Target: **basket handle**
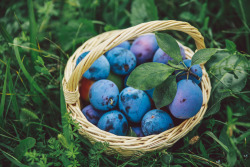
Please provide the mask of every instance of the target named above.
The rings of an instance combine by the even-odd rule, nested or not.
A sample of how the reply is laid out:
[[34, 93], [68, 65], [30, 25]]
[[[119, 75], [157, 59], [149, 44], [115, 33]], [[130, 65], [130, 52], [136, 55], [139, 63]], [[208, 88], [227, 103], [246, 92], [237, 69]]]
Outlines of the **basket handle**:
[[[110, 36], [110, 38], [93, 48], [89, 53], [79, 64], [75, 69], [72, 74], [67, 83], [66, 88], [68, 92], [78, 92], [77, 87], [78, 87], [78, 83], [83, 75], [97, 59], [107, 51], [125, 41], [147, 33], [150, 33], [156, 31], [170, 30], [174, 30], [181, 31], [191, 36], [195, 41], [196, 46], [199, 51], [199, 49], [203, 49], [205, 48], [204, 39], [200, 32], [199, 33], [198, 29], [190, 25], [189, 23], [180, 21], [172, 20], [169, 20], [165, 21], [153, 21], [144, 23], [125, 29], [119, 31], [115, 33], [115, 35]], [[66, 93], [65, 91], [63, 92]], [[66, 94], [64, 95], [67, 96]]]

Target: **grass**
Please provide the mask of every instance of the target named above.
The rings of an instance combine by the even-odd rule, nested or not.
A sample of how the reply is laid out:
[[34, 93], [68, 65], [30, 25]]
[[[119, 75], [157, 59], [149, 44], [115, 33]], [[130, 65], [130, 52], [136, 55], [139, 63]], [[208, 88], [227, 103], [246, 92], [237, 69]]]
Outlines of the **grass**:
[[[248, 8], [249, 4], [248, 0], [232, 0], [228, 2], [221, 0], [214, 2], [205, 0], [201, 2], [197, 0], [176, 1], [148, 0], [150, 1], [136, 0], [132, 1], [128, 0], [119, 1], [113, 0], [76, 0], [60, 1], [38, 0], [34, 1], [30, 0], [24, 1], [5, 0], [0, 2], [0, 75], [2, 79], [0, 85], [0, 139], [0, 166], [172, 166], [176, 167], [185, 166], [249, 166], [250, 162], [249, 154], [250, 146], [250, 124], [249, 67], [250, 47], [249, 43], [250, 33], [250, 16]], [[157, 19], [163, 20], [172, 19], [186, 21], [199, 29], [205, 38], [207, 48], [220, 48], [220, 53], [205, 66], [214, 85], [207, 116], [191, 132], [176, 143], [173, 147], [166, 150], [151, 152], [138, 159], [134, 157], [126, 160], [119, 155], [107, 156], [104, 152], [109, 143], [97, 143], [93, 145], [78, 133], [79, 126], [69, 116], [66, 112], [61, 83], [65, 66], [70, 55], [86, 40], [102, 32], [129, 27], [136, 24]], [[185, 45], [195, 50], [195, 46], [193, 40], [185, 34], [175, 31], [168, 32]]]

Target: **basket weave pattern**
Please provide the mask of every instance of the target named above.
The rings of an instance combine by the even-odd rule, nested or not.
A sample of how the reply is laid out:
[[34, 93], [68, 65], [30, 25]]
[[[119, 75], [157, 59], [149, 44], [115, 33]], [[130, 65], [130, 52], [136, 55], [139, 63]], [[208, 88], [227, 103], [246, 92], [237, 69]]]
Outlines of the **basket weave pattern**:
[[[183, 137], [199, 123], [203, 117], [207, 108], [208, 101], [210, 96], [211, 88], [210, 80], [203, 64], [201, 65], [203, 74], [201, 84], [203, 96], [203, 103], [199, 112], [193, 117], [184, 121], [179, 125], [157, 135], [152, 135], [144, 137], [140, 137], [118, 136], [102, 130], [89, 122], [81, 112], [81, 106], [79, 96], [78, 85], [82, 76], [99, 57], [112, 48], [127, 40], [132, 40], [141, 35], [157, 31], [170, 30], [175, 30], [184, 32], [191, 36], [195, 41], [196, 46], [198, 50], [205, 48], [204, 39], [198, 30], [186, 22], [171, 20], [166, 21], [155, 21], [139, 24], [139, 25], [122, 30], [117, 30], [104, 33], [90, 39], [81, 46], [75, 52], [69, 59], [65, 69], [63, 83], [63, 88], [68, 112], [70, 112], [73, 119], [80, 124], [81, 128], [79, 133], [89, 139], [92, 143], [99, 142], [109, 142], [109, 149], [105, 152], [108, 154], [112, 154], [118, 152], [125, 157], [128, 157], [134, 155], [141, 155], [146, 152], [171, 147], [176, 142]], [[79, 64], [76, 69], [76, 60], [84, 51], [91, 51]], [[187, 47], [183, 46], [187, 59], [191, 59], [194, 53], [192, 50]]]

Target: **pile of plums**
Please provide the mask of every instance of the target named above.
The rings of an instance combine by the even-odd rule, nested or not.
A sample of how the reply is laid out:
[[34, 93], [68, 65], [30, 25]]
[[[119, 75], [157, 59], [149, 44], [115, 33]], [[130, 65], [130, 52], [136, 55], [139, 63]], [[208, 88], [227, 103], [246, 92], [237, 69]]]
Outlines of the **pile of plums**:
[[[198, 76], [199, 80], [195, 77], [191, 75], [188, 77], [180, 71], [176, 71], [173, 75], [177, 75], [177, 92], [175, 97], [171, 104], [160, 109], [156, 109], [152, 97], [154, 89], [144, 91], [133, 88], [126, 85], [126, 81], [129, 75], [137, 66], [146, 62], [155, 62], [162, 63], [167, 65], [169, 60], [173, 59], [168, 55], [158, 46], [156, 38], [154, 34], [148, 34], [139, 37], [130, 44], [130, 42], [126, 41], [108, 51], [94, 62], [88, 70], [84, 73], [81, 81], [79, 90], [81, 99], [85, 106], [82, 110], [82, 112], [88, 121], [105, 131], [118, 135], [124, 136], [128, 134], [129, 128], [131, 127], [138, 137], [156, 134], [158, 134], [173, 127], [183, 120], [195, 116], [201, 107], [203, 100], [201, 88], [199, 86], [202, 76], [202, 71], [200, 65], [195, 65], [190, 68], [191, 64], [191, 60], [185, 59], [185, 54], [184, 50], [180, 45], [180, 49], [183, 60], [182, 65], [190, 69], [190, 71]], [[79, 56], [76, 62], [76, 66], [89, 53], [85, 52]]]

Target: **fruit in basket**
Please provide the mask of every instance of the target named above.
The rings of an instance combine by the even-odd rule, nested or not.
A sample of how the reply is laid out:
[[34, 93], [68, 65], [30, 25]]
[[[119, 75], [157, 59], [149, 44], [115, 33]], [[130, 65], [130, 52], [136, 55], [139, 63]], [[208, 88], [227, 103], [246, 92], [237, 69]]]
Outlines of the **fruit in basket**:
[[173, 116], [180, 119], [187, 119], [192, 117], [197, 114], [200, 109], [202, 105], [203, 99], [202, 92], [200, 88], [194, 81], [185, 79], [180, 81], [177, 84], [177, 92], [175, 97], [171, 104], [169, 105], [169, 109]]
[[131, 46], [130, 50], [135, 54], [137, 60], [137, 64], [141, 64], [147, 62], [152, 61], [154, 54], [159, 47], [158, 46], [155, 35], [153, 34], [147, 34], [149, 35], [145, 35], [141, 36], [134, 40], [134, 41]]
[[[191, 73], [188, 75], [190, 76], [184, 75], [183, 76], [184, 72], [183, 72], [178, 75], [177, 76], [177, 81], [179, 81], [183, 79], [187, 79], [187, 78], [193, 81], [197, 84], [199, 84], [201, 81], [203, 72], [202, 74], [202, 71], [201, 66], [198, 64], [192, 66], [191, 68], [190, 67], [191, 65], [191, 60], [187, 60], [189, 59], [183, 61], [185, 65], [186, 66], [182, 65], [185, 67], [190, 68]], [[199, 78], [199, 79], [197, 78], [193, 75], [192, 74], [192, 73], [198, 76]], [[176, 75], [178, 72], [180, 71], [176, 71]]]
[[[160, 48], [155, 52], [153, 59], [153, 62], [163, 63], [164, 64], [168, 64], [169, 59], [170, 60], [173, 60], [173, 58], [172, 58], [167, 54]], [[179, 45], [183, 61], [185, 58], [185, 52], [182, 46]]]
[[180, 45], [179, 44], [181, 54], [182, 56], [183, 61], [186, 57], [186, 56], [184, 48]]
[[[108, 76], [110, 72], [110, 65], [108, 61], [104, 55], [103, 55], [97, 59], [91, 66], [82, 76], [88, 79], [96, 81], [102, 79], [106, 79]], [[76, 67], [80, 62], [88, 53], [89, 52], [85, 52], [79, 56], [76, 62]]]
[[124, 42], [111, 49], [105, 53], [106, 56], [109, 52], [110, 51], [115, 48], [118, 47], [123, 47], [121, 48], [128, 49], [129, 51], [130, 47], [130, 43], [128, 41], [124, 41]]
[[85, 107], [82, 109], [82, 112], [89, 122], [90, 122], [95, 125], [97, 125], [98, 122], [101, 117], [104, 113], [103, 111], [98, 111], [94, 108], [93, 107], [92, 105], [89, 105]]
[[145, 90], [145, 91], [148, 95], [148, 96], [152, 98], [153, 97], [153, 93], [155, 89], [156, 88], [153, 88], [149, 90]]
[[133, 87], [128, 87], [124, 89], [123, 90], [119, 96], [119, 108], [126, 116], [128, 120], [134, 123], [139, 123], [141, 120], [144, 114], [151, 109], [151, 104], [150, 100], [148, 96], [144, 91], [132, 88]]
[[119, 94], [119, 90], [115, 83], [109, 80], [99, 80], [92, 85], [90, 89], [89, 96], [90, 103], [91, 103], [93, 107], [99, 110], [106, 111], [110, 110], [116, 107], [118, 102]]
[[80, 82], [79, 92], [80, 94], [81, 99], [85, 101], [89, 101], [89, 94], [90, 88], [94, 82], [94, 81], [86, 79], [87, 78], [82, 78]]
[[143, 137], [144, 135], [140, 126], [133, 126], [135, 127], [131, 127], [133, 131], [134, 131], [138, 138], [139, 137]]
[[156, 134], [158, 134], [167, 130], [173, 127], [174, 127], [173, 121], [169, 114], [162, 110], [155, 109], [146, 113], [143, 118], [141, 124], [142, 130], [145, 136]]
[[121, 75], [125, 75], [130, 73], [136, 66], [136, 58], [134, 54], [129, 50], [119, 47], [117, 47], [108, 52], [107, 58], [109, 62], [111, 67], [111, 71], [115, 73], [116, 74]]
[[125, 136], [127, 134], [128, 128], [128, 123], [126, 118], [121, 112], [116, 110], [112, 110], [104, 114], [100, 119], [97, 126], [101, 129], [108, 132], [112, 133], [116, 135]]
[[76, 67], [85, 56], [86, 58], [86, 55], [90, 52], [88, 51], [87, 52], [83, 52], [77, 59], [76, 64]]

